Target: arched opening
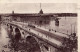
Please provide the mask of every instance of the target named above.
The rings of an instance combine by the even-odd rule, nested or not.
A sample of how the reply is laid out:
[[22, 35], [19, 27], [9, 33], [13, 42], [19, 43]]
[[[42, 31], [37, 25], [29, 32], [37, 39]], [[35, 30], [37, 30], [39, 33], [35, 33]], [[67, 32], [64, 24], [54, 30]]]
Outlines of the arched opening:
[[10, 28], [10, 32], [13, 32], [13, 29], [11, 25]]
[[33, 36], [27, 36], [26, 41], [26, 48], [28, 52], [41, 52], [40, 47], [38, 43]]
[[[19, 29], [17, 28], [15, 28], [15, 36], [10, 35], [10, 40], [11, 38], [10, 43], [11, 48], [10, 49], [14, 48], [14, 50], [15, 52], [19, 50], [20, 45], [21, 45], [19, 41], [20, 41], [21, 37], [21, 34]], [[12, 29], [12, 26], [9, 27]]]
[[15, 39], [18, 43], [21, 38], [21, 34], [19, 29], [17, 27], [15, 30]]
[[20, 33], [20, 31], [17, 27], [15, 30], [16, 33]]
[[9, 26], [8, 23], [7, 26]]
[[13, 30], [12, 26], [8, 27], [10, 28], [8, 34], [9, 32], [9, 37], [12, 38], [12, 34]]

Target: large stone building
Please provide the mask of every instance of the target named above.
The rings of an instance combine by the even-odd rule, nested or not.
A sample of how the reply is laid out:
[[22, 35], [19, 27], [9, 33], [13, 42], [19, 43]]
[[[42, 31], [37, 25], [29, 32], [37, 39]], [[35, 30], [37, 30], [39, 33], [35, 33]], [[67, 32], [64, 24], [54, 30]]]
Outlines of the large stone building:
[[11, 18], [12, 16], [12, 21], [25, 22], [30, 24], [43, 25], [49, 24], [52, 19], [52, 17], [51, 16], [47, 16], [43, 15], [43, 13], [42, 8], [39, 13], [27, 14], [22, 14], [14, 13], [14, 10], [12, 13]]
[[[33, 16], [25, 16], [26, 14], [23, 15], [21, 14], [20, 16], [14, 15], [12, 16], [13, 21], [18, 21], [18, 22], [26, 22], [26, 23], [30, 23], [30, 24], [44, 25], [44, 24], [49, 24], [51, 20], [51, 18], [46, 16], [45, 17], [41, 17], [41, 16], [35, 16], [35, 14]], [[22, 16], [21, 15], [22, 15]]]

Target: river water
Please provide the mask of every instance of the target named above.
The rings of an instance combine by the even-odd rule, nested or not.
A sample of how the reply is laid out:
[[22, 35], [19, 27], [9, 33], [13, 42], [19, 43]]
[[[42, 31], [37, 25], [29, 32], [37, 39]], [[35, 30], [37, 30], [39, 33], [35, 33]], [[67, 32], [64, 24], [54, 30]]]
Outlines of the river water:
[[7, 27], [1, 24], [0, 33], [0, 52], [2, 52], [4, 50], [8, 51], [10, 49], [8, 48], [7, 47], [7, 46], [9, 42], [8, 34], [6, 28]]

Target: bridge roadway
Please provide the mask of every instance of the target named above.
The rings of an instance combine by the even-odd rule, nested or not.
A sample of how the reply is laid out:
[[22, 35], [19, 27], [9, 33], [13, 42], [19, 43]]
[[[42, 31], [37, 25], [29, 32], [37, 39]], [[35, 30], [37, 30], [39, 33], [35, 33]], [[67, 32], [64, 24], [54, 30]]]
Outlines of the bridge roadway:
[[[22, 28], [28, 31], [28, 32], [32, 32], [33, 34], [37, 35], [40, 39], [47, 40], [47, 43], [50, 43], [52, 45], [56, 47], [57, 46], [58, 49], [60, 47], [62, 46], [62, 42], [63, 42], [63, 37], [55, 34], [55, 33], [51, 33], [51, 32], [36, 27], [36, 28], [29, 27], [28, 24], [25, 23], [23, 24], [22, 22], [19, 23], [19, 22], [8, 22], [10, 24], [16, 25], [19, 26], [20, 28]], [[68, 38], [68, 36], [64, 36]], [[63, 35], [60, 33], [60, 35]], [[24, 26], [23, 25], [24, 25]], [[57, 32], [56, 32], [57, 33]], [[58, 34], [59, 34], [59, 33]], [[65, 34], [64, 34], [65, 35]]]

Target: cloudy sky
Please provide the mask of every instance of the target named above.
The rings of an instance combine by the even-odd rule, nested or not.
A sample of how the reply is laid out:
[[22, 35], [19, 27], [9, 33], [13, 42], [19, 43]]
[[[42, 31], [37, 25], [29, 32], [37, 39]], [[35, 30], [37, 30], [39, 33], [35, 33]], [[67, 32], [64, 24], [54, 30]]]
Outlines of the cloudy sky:
[[[13, 11], [16, 13], [38, 13], [40, 10], [40, 3], [0, 3], [0, 13], [11, 13]], [[41, 7], [44, 13], [76, 13], [77, 12], [76, 8], [78, 6], [74, 3], [41, 3]]]

